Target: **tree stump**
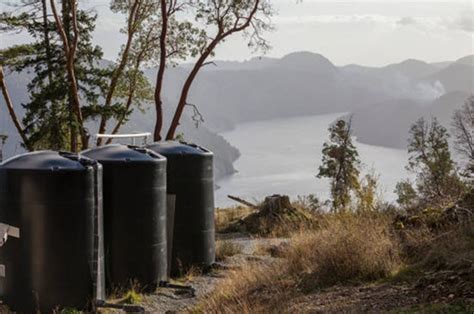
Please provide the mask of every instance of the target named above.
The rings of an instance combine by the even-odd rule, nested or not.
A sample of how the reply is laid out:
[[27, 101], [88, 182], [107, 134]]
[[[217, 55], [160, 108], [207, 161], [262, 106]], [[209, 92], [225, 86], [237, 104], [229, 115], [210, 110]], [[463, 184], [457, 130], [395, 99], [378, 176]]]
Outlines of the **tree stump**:
[[260, 212], [265, 215], [269, 214], [278, 215], [282, 213], [285, 213], [289, 211], [293, 211], [294, 209], [292, 205], [288, 196], [284, 195], [280, 195], [276, 194], [271, 196], [266, 197], [261, 207]]

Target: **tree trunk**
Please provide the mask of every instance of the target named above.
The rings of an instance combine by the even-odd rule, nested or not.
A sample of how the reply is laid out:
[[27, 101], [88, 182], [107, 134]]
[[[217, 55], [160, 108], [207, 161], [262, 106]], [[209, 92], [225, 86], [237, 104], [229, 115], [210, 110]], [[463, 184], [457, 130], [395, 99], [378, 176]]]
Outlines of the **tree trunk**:
[[[129, 53], [131, 48], [133, 38], [135, 31], [135, 26], [137, 14], [139, 7], [141, 2], [137, 0], [132, 5], [128, 19], [127, 41], [119, 64], [116, 70], [113, 72], [111, 80], [104, 105], [104, 107], [110, 106], [112, 102], [114, 93], [120, 77], [121, 76], [126, 65], [127, 65]], [[105, 133], [108, 119], [109, 118], [102, 115], [98, 133]], [[102, 145], [102, 138], [97, 138], [97, 146]]]
[[29, 143], [28, 139], [20, 122], [16, 114], [5, 82], [4, 77], [3, 67], [0, 65], [0, 88], [1, 88], [4, 99], [11, 118], [27, 150], [31, 151], [32, 149], [29, 144]]
[[[74, 108], [73, 101], [73, 97], [70, 89], [67, 96], [67, 105], [69, 113], [69, 123], [70, 151], [78, 151], [77, 133]], [[70, 34], [70, 20], [68, 12], [69, 12], [69, 5], [68, 1], [62, 1], [62, 6], [61, 10], [62, 14], [62, 21], [65, 34], [69, 43], [70, 39], [71, 41]]]
[[189, 91], [200, 69], [219, 43], [231, 35], [245, 30], [250, 24], [258, 9], [261, 0], [257, 0], [252, 10], [246, 20], [246, 22], [239, 26], [237, 25], [226, 31], [224, 29], [224, 20], [217, 21], [218, 27], [218, 32], [207, 47], [201, 52], [201, 55], [195, 64], [183, 87], [176, 111], [166, 137], [167, 140], [173, 140], [183, 112], [187, 102]]
[[201, 67], [217, 45], [223, 38], [218, 36], [212, 42], [206, 50], [197, 61], [188, 77], [185, 82], [181, 94], [176, 111], [166, 137], [166, 140], [173, 140], [185, 107], [187, 103], [187, 100], [190, 89]]
[[166, 0], [161, 0], [162, 29], [160, 36], [160, 58], [159, 69], [157, 75], [154, 98], [155, 97], [156, 118], [156, 122], [154, 132], [154, 141], [162, 141], [161, 133], [163, 125], [163, 106], [161, 95], [163, 84], [164, 74], [166, 66], [166, 60], [167, 52], [166, 41], [168, 29], [168, 15], [166, 7]]
[[[111, 134], [117, 134], [124, 122], [125, 118], [125, 113], [117, 122]], [[131, 90], [129, 94], [127, 99], [126, 110], [128, 111], [130, 109], [132, 102], [134, 94], [134, 90]], [[112, 138], [109, 138], [106, 143], [106, 144], [110, 144], [112, 142]]]
[[[77, 7], [76, 0], [63, 1], [63, 19], [66, 18], [67, 23], [63, 23], [60, 19], [55, 6], [55, 0], [50, 1], [57, 28], [63, 43], [66, 60], [66, 67], [68, 80], [70, 88], [70, 92], [72, 100], [73, 110], [75, 114], [75, 118], [79, 126], [79, 130], [81, 137], [82, 149], [86, 149], [88, 146], [88, 138], [83, 125], [83, 120], [79, 95], [79, 91], [75, 73], [75, 55], [78, 44], [78, 40], [79, 32], [77, 24]], [[69, 32], [66, 33], [64, 26], [68, 24], [72, 25], [73, 35], [72, 41], [68, 39]], [[75, 137], [71, 136], [71, 147], [74, 152], [78, 152], [79, 148], [77, 144], [75, 146]], [[69, 22], [69, 13], [71, 13], [72, 18]], [[71, 130], [76, 128], [75, 126], [71, 126]], [[68, 6], [65, 6], [66, 2]]]
[[[43, 32], [47, 62], [48, 70], [48, 83], [51, 85], [53, 81], [53, 71], [51, 46], [50, 42], [49, 33], [47, 5], [46, 0], [41, 0], [42, 9], [43, 27]], [[61, 128], [61, 123], [58, 118], [59, 107], [57, 101], [53, 100], [51, 102], [51, 111], [53, 128], [53, 136], [49, 139], [52, 145], [51, 147], [56, 150], [59, 150], [63, 148], [63, 142], [60, 138]]]

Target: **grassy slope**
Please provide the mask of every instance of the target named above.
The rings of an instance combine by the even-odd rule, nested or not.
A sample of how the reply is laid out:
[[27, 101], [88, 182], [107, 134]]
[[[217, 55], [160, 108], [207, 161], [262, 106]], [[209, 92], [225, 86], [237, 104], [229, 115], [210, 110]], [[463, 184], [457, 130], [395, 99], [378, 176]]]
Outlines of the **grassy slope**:
[[[272, 312], [364, 311], [377, 312], [383, 311], [404, 312], [472, 312], [474, 299], [474, 225], [471, 219], [465, 220], [461, 223], [444, 225], [435, 229], [422, 224], [399, 229], [394, 216], [386, 213], [365, 213], [337, 215], [326, 214], [315, 216], [318, 223], [304, 230], [299, 230], [291, 236], [290, 245], [280, 252], [280, 258], [269, 264], [248, 263], [230, 273], [209, 296], [204, 299], [194, 311], [199, 312], [239, 313]], [[239, 221], [238, 209], [225, 215]], [[225, 219], [229, 224], [231, 219]]]

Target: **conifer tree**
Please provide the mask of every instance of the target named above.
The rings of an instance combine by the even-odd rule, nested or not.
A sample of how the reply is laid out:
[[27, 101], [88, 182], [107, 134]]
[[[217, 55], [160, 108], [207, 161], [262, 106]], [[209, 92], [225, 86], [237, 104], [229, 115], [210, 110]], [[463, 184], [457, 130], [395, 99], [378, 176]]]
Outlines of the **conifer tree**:
[[[25, 9], [2, 13], [0, 17], [0, 31], [26, 31], [32, 37], [32, 43], [16, 45], [0, 51], [0, 58], [10, 71], [35, 73], [27, 86], [30, 98], [28, 102], [22, 105], [25, 109], [23, 122], [31, 149], [77, 150], [78, 135], [85, 125], [79, 125], [71, 107], [71, 97], [66, 76], [66, 72], [64, 51], [54, 21], [50, 19], [50, 12], [45, 0], [27, 0], [21, 4]], [[78, 44], [75, 67], [80, 95], [86, 105], [82, 109], [85, 114], [85, 118], [92, 118], [98, 114], [100, 96], [104, 93], [105, 79], [109, 74], [108, 70], [98, 66], [102, 55], [101, 47], [91, 45], [91, 38], [95, 25], [96, 16], [87, 12], [78, 10], [77, 17], [79, 34], [81, 39]], [[70, 24], [71, 8], [68, 1], [63, 1], [61, 11], [66, 33], [70, 37]]]
[[347, 209], [351, 200], [351, 192], [357, 191], [359, 187], [359, 167], [360, 163], [358, 153], [356, 148], [352, 142], [352, 137], [351, 120], [347, 121], [341, 119], [329, 128], [330, 136], [330, 140], [324, 144], [322, 152], [323, 153], [322, 164], [319, 168], [318, 178], [326, 177], [331, 179], [331, 191], [333, 210], [337, 212], [343, 211]]

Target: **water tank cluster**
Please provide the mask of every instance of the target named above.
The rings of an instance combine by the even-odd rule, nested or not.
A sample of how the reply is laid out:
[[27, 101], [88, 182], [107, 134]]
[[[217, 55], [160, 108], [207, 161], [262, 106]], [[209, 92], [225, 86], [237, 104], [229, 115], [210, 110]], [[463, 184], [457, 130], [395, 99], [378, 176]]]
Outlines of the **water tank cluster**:
[[76, 154], [45, 151], [23, 154], [10, 159], [0, 165], [0, 299], [13, 311], [26, 313], [38, 311], [48, 313], [61, 308], [75, 308], [81, 310], [93, 310], [97, 302], [105, 300], [107, 291], [137, 287], [145, 292], [152, 292], [163, 282], [167, 281], [170, 273], [175, 274], [191, 266], [210, 266], [215, 262], [213, 168], [213, 154], [205, 149], [195, 145], [175, 142], [154, 143], [147, 148], [113, 144], [95, 148]]

